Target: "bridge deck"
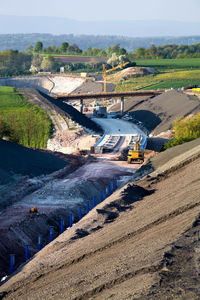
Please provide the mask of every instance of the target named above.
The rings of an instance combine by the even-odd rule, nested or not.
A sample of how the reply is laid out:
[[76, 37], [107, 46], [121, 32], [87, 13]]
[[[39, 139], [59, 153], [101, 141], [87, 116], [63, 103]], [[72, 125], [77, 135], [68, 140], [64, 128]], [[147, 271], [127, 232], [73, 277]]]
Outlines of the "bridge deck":
[[151, 90], [147, 91], [134, 91], [116, 92], [110, 92], [102, 93], [104, 92], [99, 93], [95, 93], [77, 94], [69, 94], [58, 96], [53, 96], [54, 98], [62, 101], [67, 100], [90, 99], [99, 98], [103, 98], [110, 97], [108, 98], [117, 97], [124, 97], [143, 96], [155, 96], [159, 95], [163, 93], [163, 91], [154, 91]]

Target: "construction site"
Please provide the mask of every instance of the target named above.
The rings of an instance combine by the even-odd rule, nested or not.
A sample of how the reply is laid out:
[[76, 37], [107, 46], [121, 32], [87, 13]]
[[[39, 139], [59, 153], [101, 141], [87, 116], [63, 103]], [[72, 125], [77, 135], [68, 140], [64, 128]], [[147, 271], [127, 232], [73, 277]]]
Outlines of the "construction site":
[[[42, 75], [4, 79], [0, 79], [0, 86], [12, 86], [18, 89], [28, 101], [46, 111], [54, 126], [53, 136], [48, 141], [46, 150], [29, 149], [0, 138], [0, 299], [136, 299], [141, 300], [152, 299], [200, 299], [200, 197], [199, 192], [200, 138], [161, 152], [162, 146], [171, 138], [173, 122], [178, 118], [193, 116], [200, 112], [200, 99], [198, 95], [186, 90], [159, 90], [115, 92], [113, 83], [106, 82], [106, 67], [101, 78], [90, 76]], [[131, 68], [127, 68], [127, 73], [122, 76], [129, 76]], [[148, 73], [155, 71], [149, 68]]]

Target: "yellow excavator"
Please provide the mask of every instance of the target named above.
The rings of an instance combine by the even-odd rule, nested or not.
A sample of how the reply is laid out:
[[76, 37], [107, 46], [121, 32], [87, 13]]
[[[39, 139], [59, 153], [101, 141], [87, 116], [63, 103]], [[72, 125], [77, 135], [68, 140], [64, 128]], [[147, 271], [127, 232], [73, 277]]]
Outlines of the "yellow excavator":
[[132, 149], [130, 149], [129, 148], [127, 161], [130, 165], [133, 161], [133, 163], [143, 163], [144, 161], [144, 153], [142, 149], [140, 149], [140, 146], [139, 141], [136, 141], [134, 145], [134, 148]]
[[[130, 63], [128, 62], [122, 64], [107, 70], [106, 69], [105, 64], [103, 64], [103, 73], [104, 89], [105, 94], [106, 92], [106, 77], [107, 73], [111, 72], [112, 71], [122, 67]], [[105, 97], [103, 100], [103, 107], [107, 107], [107, 102]]]

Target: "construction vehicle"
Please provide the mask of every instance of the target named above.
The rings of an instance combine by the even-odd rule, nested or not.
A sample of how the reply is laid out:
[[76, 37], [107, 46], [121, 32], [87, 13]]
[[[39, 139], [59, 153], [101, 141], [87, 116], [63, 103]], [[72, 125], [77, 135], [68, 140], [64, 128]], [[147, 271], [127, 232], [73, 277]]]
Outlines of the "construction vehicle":
[[129, 148], [127, 161], [130, 165], [132, 162], [137, 163], [143, 163], [144, 161], [144, 154], [143, 150], [140, 149], [140, 146], [139, 141], [136, 141], [134, 145], [134, 148], [132, 149], [130, 149]]
[[[105, 64], [103, 64], [103, 73], [104, 89], [105, 94], [106, 92], [106, 77], [107, 73], [108, 73], [124, 66], [130, 63], [128, 62], [122, 64], [107, 70], [106, 69]], [[107, 102], [105, 97], [103, 100], [103, 107], [107, 107]]]

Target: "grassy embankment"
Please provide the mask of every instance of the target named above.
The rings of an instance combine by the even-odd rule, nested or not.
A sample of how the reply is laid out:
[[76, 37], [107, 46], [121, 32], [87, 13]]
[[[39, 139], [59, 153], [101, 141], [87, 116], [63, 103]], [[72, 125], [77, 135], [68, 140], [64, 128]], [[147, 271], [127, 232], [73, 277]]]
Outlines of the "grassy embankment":
[[152, 67], [156, 69], [161, 74], [153, 75], [149, 75], [142, 77], [132, 78], [116, 84], [116, 91], [134, 90], [143, 89], [141, 90], [156, 89], [179, 88], [188, 86], [189, 85], [200, 85], [200, 59], [191, 58], [189, 59], [170, 59], [148, 60], [142, 60], [136, 62], [138, 67]]
[[0, 87], [0, 137], [7, 137], [11, 141], [22, 145], [27, 147], [40, 148], [46, 148], [47, 142], [51, 135], [52, 131], [52, 124], [47, 114], [42, 110], [38, 107], [28, 103], [26, 99], [21, 95], [19, 91], [14, 88], [10, 87]]
[[197, 115], [190, 118], [181, 118], [176, 120], [173, 125], [173, 137], [168, 143], [164, 144], [163, 149], [163, 150], [167, 150], [165, 149], [181, 144], [185, 143], [200, 137], [200, 113], [197, 114]]

